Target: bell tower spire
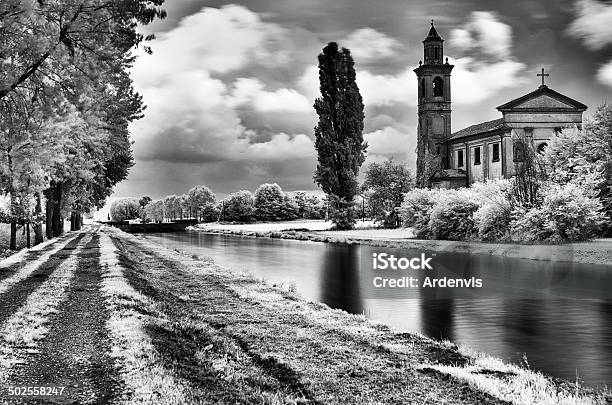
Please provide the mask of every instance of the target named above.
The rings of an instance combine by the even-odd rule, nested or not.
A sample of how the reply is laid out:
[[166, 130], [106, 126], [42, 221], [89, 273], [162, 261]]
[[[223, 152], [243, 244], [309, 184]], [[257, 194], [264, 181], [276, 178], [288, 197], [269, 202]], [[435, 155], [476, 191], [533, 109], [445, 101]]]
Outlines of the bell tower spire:
[[443, 45], [444, 40], [439, 36], [432, 19], [431, 27], [427, 36], [423, 41], [424, 47], [424, 63], [420, 64], [414, 71], [417, 76], [418, 90], [417, 164], [417, 186], [426, 187], [430, 185], [429, 179], [436, 170], [447, 168], [447, 153], [445, 141], [451, 135], [451, 72], [454, 66], [448, 63], [448, 57], [444, 62]]

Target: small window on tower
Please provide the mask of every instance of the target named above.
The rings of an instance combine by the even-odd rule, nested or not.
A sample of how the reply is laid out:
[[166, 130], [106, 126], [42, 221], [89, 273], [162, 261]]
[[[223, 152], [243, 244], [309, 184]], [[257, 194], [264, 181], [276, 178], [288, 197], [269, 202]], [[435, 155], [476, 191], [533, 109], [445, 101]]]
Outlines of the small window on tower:
[[434, 97], [442, 97], [443, 95], [443, 79], [439, 77], [436, 77], [433, 81], [433, 93]]
[[459, 150], [458, 152], [457, 150], [457, 167], [463, 167], [464, 163], [464, 157], [463, 150]]

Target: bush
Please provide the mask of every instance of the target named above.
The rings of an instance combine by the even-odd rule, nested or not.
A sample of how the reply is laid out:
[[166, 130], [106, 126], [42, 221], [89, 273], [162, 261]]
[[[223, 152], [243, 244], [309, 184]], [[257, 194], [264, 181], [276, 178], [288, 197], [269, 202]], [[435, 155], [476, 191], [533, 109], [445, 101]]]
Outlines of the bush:
[[110, 214], [113, 221], [118, 222], [139, 218], [141, 206], [140, 208], [139, 200], [135, 198], [125, 198], [116, 200], [112, 204], [110, 210]]
[[512, 209], [510, 191], [512, 188], [512, 182], [508, 180], [495, 180], [482, 183], [476, 183], [469, 189], [473, 195], [473, 201], [479, 204], [479, 208], [473, 215], [479, 239], [488, 241], [505, 240], [509, 239], [509, 227]]
[[585, 240], [594, 237], [604, 221], [605, 217], [602, 211], [602, 203], [596, 198], [590, 197], [587, 190], [576, 184], [568, 183], [564, 185], [548, 184], [543, 193], [543, 202], [541, 206], [527, 210], [523, 208], [516, 208], [512, 215], [513, 219], [510, 225], [513, 239], [520, 241], [536, 241], [557, 242]]
[[[432, 235], [429, 226], [430, 216], [431, 212], [441, 195], [442, 191], [435, 189], [424, 189], [418, 188], [412, 190], [404, 195], [404, 200], [400, 208], [400, 217], [405, 227], [412, 227], [417, 238], [426, 239], [431, 238]], [[447, 192], [453, 192], [449, 190], [444, 190]]]
[[246, 222], [250, 222], [253, 220], [254, 202], [254, 196], [250, 191], [242, 190], [232, 194], [224, 201], [223, 205], [222, 220], [227, 221]]
[[440, 200], [434, 206], [430, 213], [429, 228], [433, 239], [450, 240], [465, 240], [473, 238], [476, 229], [473, 216], [479, 206], [469, 198], [469, 194], [464, 192], [456, 192], [454, 193], [449, 191], [446, 198]]
[[511, 219], [511, 212], [508, 207], [498, 204], [489, 202], [479, 207], [473, 216], [478, 236], [479, 239], [487, 241], [507, 240], [509, 237], [509, 230]]

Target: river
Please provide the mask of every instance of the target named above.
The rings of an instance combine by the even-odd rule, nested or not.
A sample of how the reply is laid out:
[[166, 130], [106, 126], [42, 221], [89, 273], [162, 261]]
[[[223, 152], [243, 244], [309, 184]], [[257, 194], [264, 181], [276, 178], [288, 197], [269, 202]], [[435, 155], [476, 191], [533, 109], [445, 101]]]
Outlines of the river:
[[464, 253], [442, 252], [435, 253], [432, 260], [434, 270], [417, 270], [408, 272], [423, 281], [424, 276], [482, 280], [483, 288], [374, 288], [374, 277], [391, 273], [372, 270], [372, 254], [388, 253], [400, 257], [419, 257], [424, 252], [366, 246], [210, 234], [186, 231], [181, 233], [147, 234], [147, 238], [170, 248], [213, 258], [219, 265], [239, 271], [246, 271], [257, 277], [286, 288], [293, 286], [302, 297], [386, 323], [407, 331], [415, 331], [437, 339], [447, 339], [512, 362], [522, 364], [554, 376], [573, 381], [577, 378], [586, 385], [594, 387], [612, 384], [612, 267], [470, 255]]

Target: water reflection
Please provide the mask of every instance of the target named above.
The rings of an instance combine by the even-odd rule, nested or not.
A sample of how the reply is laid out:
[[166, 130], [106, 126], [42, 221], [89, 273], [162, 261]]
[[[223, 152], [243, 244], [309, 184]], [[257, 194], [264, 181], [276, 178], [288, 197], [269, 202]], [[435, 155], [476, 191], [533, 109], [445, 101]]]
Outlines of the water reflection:
[[320, 301], [334, 308], [342, 309], [353, 314], [360, 314], [364, 312], [364, 308], [361, 296], [359, 272], [359, 252], [353, 245], [333, 244], [326, 244], [324, 247], [324, 255], [321, 261], [321, 283], [320, 287], [321, 293]]
[[612, 271], [610, 267], [513, 259], [442, 252], [435, 259], [435, 269], [428, 274], [421, 271], [420, 275], [443, 276], [454, 278], [482, 278], [486, 288], [464, 290], [417, 288], [410, 291], [373, 288], [371, 261], [373, 252], [384, 252], [398, 256], [418, 255], [420, 252], [352, 245], [332, 244], [273, 239], [239, 237], [186, 232], [145, 236], [166, 246], [213, 258], [219, 265], [240, 270], [247, 270], [270, 283], [287, 285], [293, 283], [304, 298], [325, 303], [352, 313], [365, 313], [369, 318], [388, 323], [401, 329], [420, 332], [431, 337], [447, 339], [514, 362], [521, 362], [525, 355], [531, 367], [574, 382], [577, 377], [593, 387], [612, 383], [612, 289]]

